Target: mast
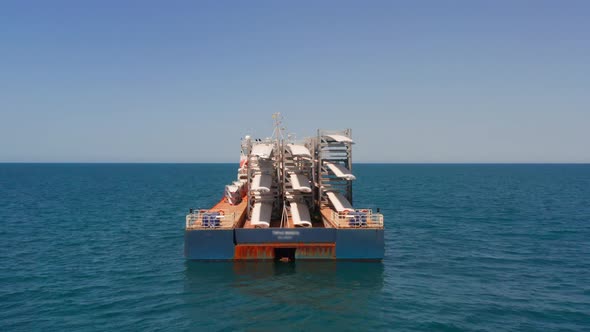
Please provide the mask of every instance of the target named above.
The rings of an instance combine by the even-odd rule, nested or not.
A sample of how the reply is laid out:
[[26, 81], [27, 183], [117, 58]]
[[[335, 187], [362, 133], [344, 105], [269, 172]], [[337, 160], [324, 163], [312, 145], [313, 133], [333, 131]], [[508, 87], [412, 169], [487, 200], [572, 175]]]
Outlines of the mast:
[[273, 133], [273, 137], [277, 159], [275, 165], [277, 173], [278, 185], [278, 200], [281, 211], [280, 226], [282, 228], [287, 226], [288, 216], [286, 200], [286, 194], [285, 185], [286, 181], [285, 162], [284, 158], [285, 154], [285, 145], [284, 132], [285, 128], [281, 126], [283, 119], [280, 112], [278, 112], [273, 114], [274, 126]]

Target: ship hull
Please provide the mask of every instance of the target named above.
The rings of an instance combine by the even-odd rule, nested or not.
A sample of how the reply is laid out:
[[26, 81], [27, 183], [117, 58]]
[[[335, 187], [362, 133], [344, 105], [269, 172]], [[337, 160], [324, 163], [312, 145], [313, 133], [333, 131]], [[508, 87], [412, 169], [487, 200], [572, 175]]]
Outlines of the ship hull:
[[185, 230], [185, 258], [193, 260], [276, 260], [280, 259], [297, 260], [381, 260], [384, 256], [384, 229], [346, 229], [324, 228], [283, 228], [247, 229], [237, 228], [239, 229], [215, 230]]
[[234, 253], [234, 229], [229, 229], [225, 230], [185, 230], [184, 247], [185, 258], [199, 260], [229, 260], [233, 259]]

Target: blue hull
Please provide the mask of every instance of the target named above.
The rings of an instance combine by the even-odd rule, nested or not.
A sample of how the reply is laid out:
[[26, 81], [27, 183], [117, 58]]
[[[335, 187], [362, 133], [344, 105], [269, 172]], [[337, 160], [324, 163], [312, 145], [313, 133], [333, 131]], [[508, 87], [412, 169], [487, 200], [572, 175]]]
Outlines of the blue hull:
[[234, 240], [234, 230], [231, 229], [227, 230], [185, 230], [185, 238], [184, 253], [186, 258], [198, 260], [233, 260], [235, 247]]
[[343, 229], [321, 228], [307, 228], [287, 229], [269, 228], [267, 229], [240, 229], [218, 230], [185, 230], [185, 255], [186, 259], [203, 260], [242, 260], [275, 259], [284, 252], [290, 252], [294, 259], [338, 259], [361, 260], [381, 260], [384, 256], [384, 229]]

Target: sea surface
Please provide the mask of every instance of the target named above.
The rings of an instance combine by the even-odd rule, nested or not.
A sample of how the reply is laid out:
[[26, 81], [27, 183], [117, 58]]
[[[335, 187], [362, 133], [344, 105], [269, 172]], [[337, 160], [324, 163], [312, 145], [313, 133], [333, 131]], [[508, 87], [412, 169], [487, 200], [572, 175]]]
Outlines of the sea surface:
[[237, 164], [0, 164], [0, 331], [356, 331], [379, 330], [404, 331], [590, 331], [590, 165], [423, 165], [355, 164], [355, 206], [381, 209], [385, 216], [386, 258], [380, 263], [345, 262], [243, 263], [186, 261], [183, 257], [183, 219], [189, 208], [208, 207], [218, 201], [226, 184], [235, 178]]

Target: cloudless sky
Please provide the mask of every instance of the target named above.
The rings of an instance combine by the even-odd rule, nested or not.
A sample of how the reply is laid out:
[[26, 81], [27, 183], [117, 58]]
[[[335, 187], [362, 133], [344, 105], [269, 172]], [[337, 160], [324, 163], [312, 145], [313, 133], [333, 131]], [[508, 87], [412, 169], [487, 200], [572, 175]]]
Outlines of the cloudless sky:
[[5, 1], [0, 1], [0, 162], [237, 162], [240, 138], [247, 134], [262, 138], [272, 133], [272, 112], [282, 112], [287, 130], [301, 137], [315, 134], [316, 129], [353, 129], [355, 162], [590, 162], [590, 1], [120, 1]]

